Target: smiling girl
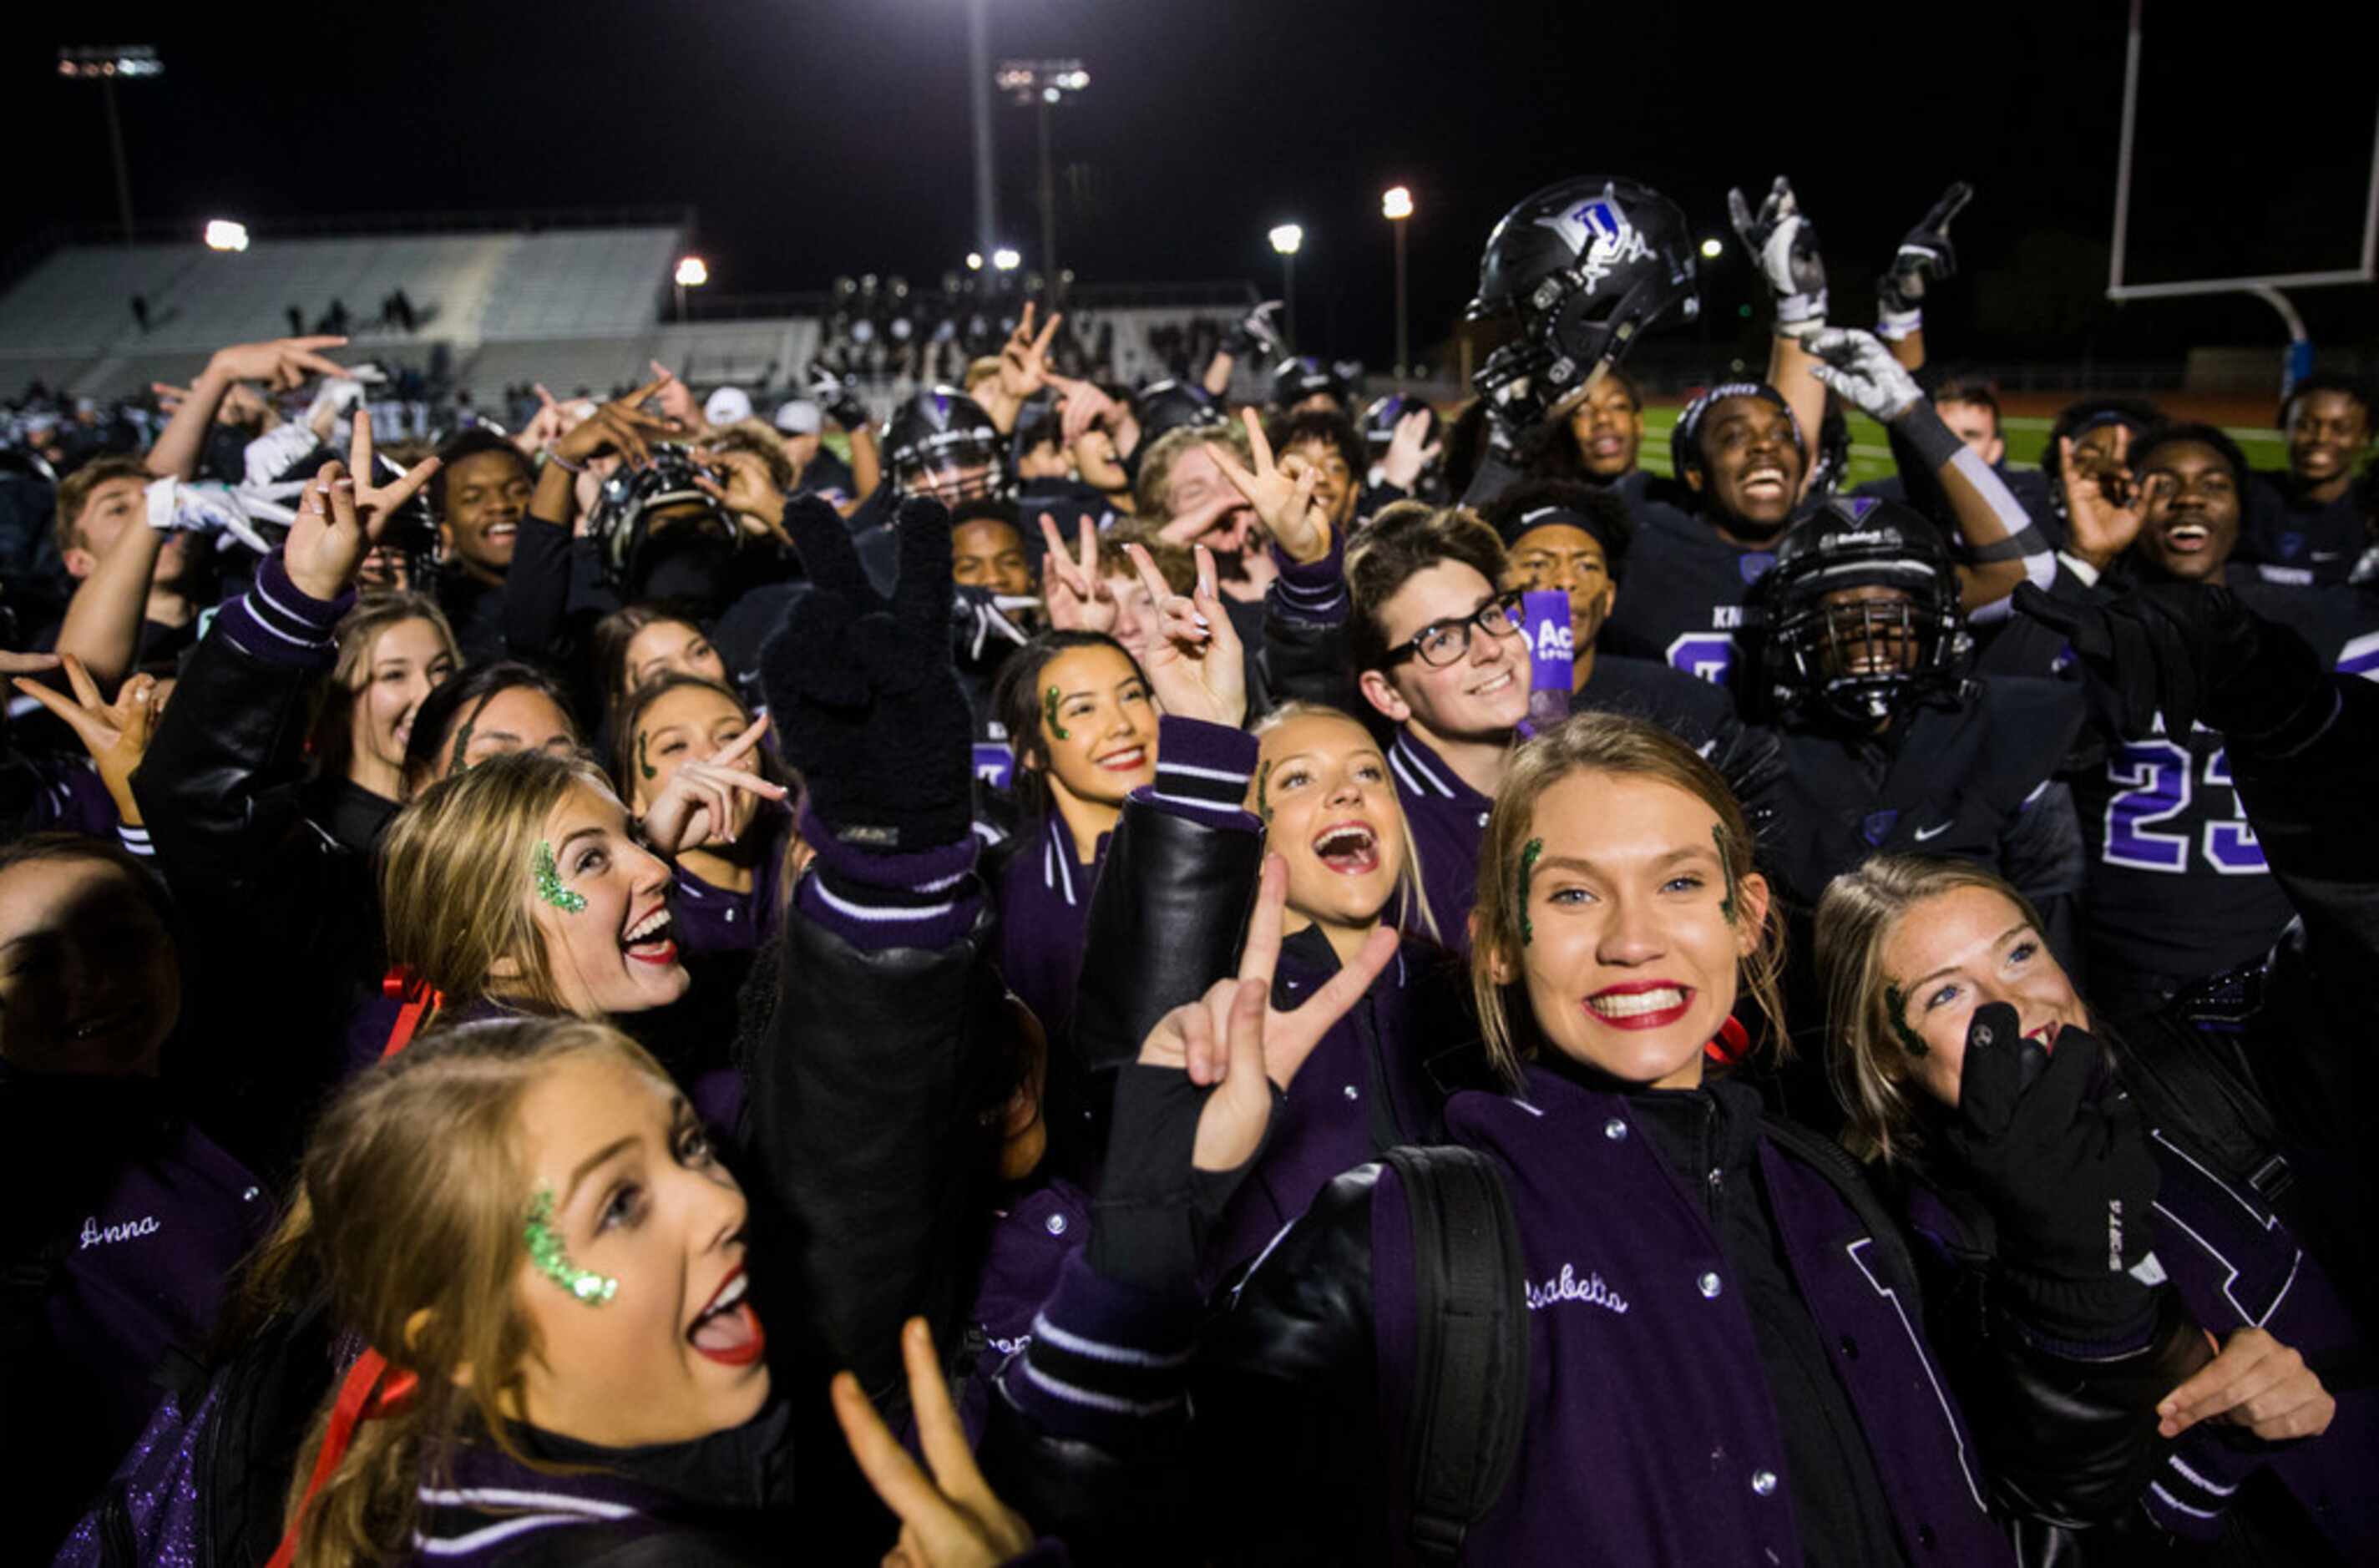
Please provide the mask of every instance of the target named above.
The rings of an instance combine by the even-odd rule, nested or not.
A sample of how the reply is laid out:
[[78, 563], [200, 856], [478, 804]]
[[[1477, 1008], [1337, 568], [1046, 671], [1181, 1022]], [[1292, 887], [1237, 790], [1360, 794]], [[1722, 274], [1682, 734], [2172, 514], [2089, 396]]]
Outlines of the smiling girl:
[[[699, 808], [702, 819], [678, 829], [674, 903], [688, 952], [750, 952], [776, 929], [782, 912], [780, 890], [792, 817], [776, 805], [783, 797], [769, 754], [757, 744], [764, 730], [743, 702], [723, 684], [694, 676], [670, 673], [639, 688], [616, 715], [614, 775], [624, 801], [636, 821], [664, 830]], [[776, 799], [736, 784], [755, 770], [778, 791]]]
[[340, 621], [336, 633], [339, 652], [316, 724], [312, 750], [319, 776], [340, 780], [388, 808], [403, 799], [405, 749], [414, 720], [425, 698], [453, 674], [459, 663], [451, 629], [433, 601], [414, 594], [397, 594], [366, 598]]

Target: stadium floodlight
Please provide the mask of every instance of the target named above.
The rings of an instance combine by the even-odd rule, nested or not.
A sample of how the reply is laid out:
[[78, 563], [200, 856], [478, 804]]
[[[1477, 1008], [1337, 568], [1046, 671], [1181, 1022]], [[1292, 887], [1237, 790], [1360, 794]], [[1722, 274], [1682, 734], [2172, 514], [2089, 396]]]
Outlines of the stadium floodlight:
[[57, 54], [57, 73], [65, 80], [94, 80], [100, 84], [107, 121], [121, 223], [127, 245], [135, 238], [127, 156], [115, 92], [115, 81], [152, 78], [163, 75], [163, 63], [154, 47], [144, 45], [61, 47]]
[[1701, 256], [1706, 259], [1714, 260], [1719, 259], [1723, 255], [1724, 247], [1721, 240], [1715, 237], [1707, 237], [1701, 243], [1699, 248]]
[[1012, 271], [1020, 265], [1020, 254], [1011, 247], [1002, 247], [993, 251], [992, 265], [999, 271]]
[[980, 271], [984, 264], [984, 259], [981, 252], [972, 251], [965, 256], [965, 264], [969, 271]]
[[706, 283], [709, 276], [706, 264], [701, 257], [689, 255], [680, 259], [674, 271], [674, 281], [680, 287], [695, 287]]
[[1383, 194], [1382, 210], [1383, 217], [1393, 222], [1399, 222], [1411, 216], [1414, 210], [1412, 196], [1408, 187], [1399, 186], [1391, 187]]
[[249, 247], [249, 235], [245, 225], [235, 221], [224, 219], [211, 219], [205, 223], [202, 236], [204, 244], [211, 249], [223, 252], [244, 252]]
[[[1052, 152], [1051, 111], [1088, 87], [1090, 77], [1081, 60], [1069, 59], [1002, 60], [994, 77], [994, 85], [1015, 104], [1033, 106], [1037, 114], [1039, 199], [1041, 213], [1041, 263], [1045, 281], [1052, 285], [1062, 274], [1057, 265], [1056, 200]], [[1057, 298], [1053, 293], [1046, 303], [1055, 309]]]
[[1301, 247], [1304, 233], [1300, 225], [1292, 223], [1277, 225], [1269, 231], [1268, 237], [1272, 247], [1284, 257], [1293, 257]]

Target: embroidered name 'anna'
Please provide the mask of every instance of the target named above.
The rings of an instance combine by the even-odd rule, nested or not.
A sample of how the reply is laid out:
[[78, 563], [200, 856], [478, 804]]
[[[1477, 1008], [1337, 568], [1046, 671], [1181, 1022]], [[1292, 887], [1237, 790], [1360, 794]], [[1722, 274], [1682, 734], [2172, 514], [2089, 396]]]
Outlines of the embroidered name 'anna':
[[1599, 1273], [1591, 1273], [1582, 1280], [1576, 1277], [1573, 1265], [1564, 1263], [1558, 1275], [1549, 1278], [1540, 1285], [1530, 1281], [1526, 1285], [1527, 1305], [1530, 1310], [1540, 1310], [1565, 1301], [1573, 1301], [1601, 1307], [1616, 1314], [1625, 1314], [1630, 1308], [1624, 1297], [1608, 1287]]
[[93, 1246], [122, 1241], [159, 1232], [161, 1226], [154, 1216], [144, 1216], [137, 1220], [102, 1226], [93, 1216], [87, 1218], [79, 1233], [79, 1248], [88, 1248]]

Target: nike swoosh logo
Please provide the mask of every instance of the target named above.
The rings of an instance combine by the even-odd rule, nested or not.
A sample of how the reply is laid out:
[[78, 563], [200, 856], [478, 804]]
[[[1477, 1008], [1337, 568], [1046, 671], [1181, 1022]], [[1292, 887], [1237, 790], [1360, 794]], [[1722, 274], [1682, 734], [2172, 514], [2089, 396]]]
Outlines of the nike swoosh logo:
[[1918, 842], [1927, 841], [1949, 830], [1953, 823], [1946, 822], [1928, 828], [1921, 828], [1914, 830], [1913, 837]]

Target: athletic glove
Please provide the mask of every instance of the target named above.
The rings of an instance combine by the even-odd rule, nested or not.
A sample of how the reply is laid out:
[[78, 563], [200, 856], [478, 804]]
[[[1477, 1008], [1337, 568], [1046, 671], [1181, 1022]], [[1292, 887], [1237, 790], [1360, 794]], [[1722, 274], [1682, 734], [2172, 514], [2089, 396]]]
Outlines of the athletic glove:
[[2077, 1028], [2061, 1029], [2051, 1052], [2022, 1034], [2016, 1010], [2003, 1002], [1978, 1007], [1970, 1025], [1961, 1074], [1961, 1101], [1945, 1140], [1950, 1154], [1996, 1223], [2000, 1277], [2024, 1308], [2022, 1317], [2059, 1339], [2097, 1343], [2139, 1325], [2154, 1307], [2154, 1287], [2165, 1278], [2151, 1251], [2159, 1173], [2134, 1105], [2100, 1070], [2105, 1052], [2096, 1039]]
[[2225, 589], [2213, 585], [2156, 584], [2099, 606], [2056, 599], [2028, 583], [2015, 590], [2014, 608], [2064, 635], [2083, 666], [2091, 706], [2101, 725], [2132, 740], [2151, 733], [2160, 714], [2168, 735], [2184, 742], [2199, 721], [2231, 739], [2279, 755], [2294, 749], [2327, 721], [2337, 701], [2320, 660], [2297, 633], [2257, 617]]
[[1890, 424], [1924, 403], [1923, 394], [1913, 377], [1876, 336], [1854, 329], [1835, 328], [1821, 331], [1805, 340], [1808, 349], [1820, 362], [1811, 367], [1812, 377], [1864, 413], [1879, 421]]
[[813, 583], [761, 651], [760, 677], [784, 757], [806, 781], [810, 808], [836, 838], [877, 853], [909, 852], [963, 841], [972, 829], [971, 713], [950, 661], [952, 616], [951, 534], [947, 509], [922, 498], [902, 501], [895, 517], [899, 574], [888, 598], [871, 586], [840, 516], [823, 500], [808, 495], [788, 502], [784, 522]]
[[1777, 333], [1804, 339], [1822, 331], [1826, 325], [1827, 292], [1824, 268], [1815, 228], [1800, 211], [1788, 178], [1779, 175], [1755, 214], [1739, 188], [1729, 190], [1729, 210], [1733, 224], [1770, 288], [1775, 301]]
[[[1087, 1259], [1099, 1274], [1165, 1297], [1178, 1298], [1202, 1294], [1205, 1247], [1232, 1196], [1261, 1157], [1262, 1145], [1241, 1165], [1225, 1173], [1197, 1169], [1193, 1155], [1200, 1118], [1214, 1087], [1197, 1085], [1183, 1070], [1132, 1062], [1117, 1070], [1110, 1139], [1095, 1202]], [[1274, 1102], [1274, 1126], [1285, 1092], [1268, 1084]]]
[[1921, 303], [1930, 282], [1949, 279], [1956, 272], [1956, 254], [1948, 232], [1950, 223], [1974, 195], [1971, 184], [1962, 181], [1953, 183], [1921, 221], [1902, 237], [1891, 264], [1878, 279], [1878, 335], [1894, 342], [1922, 329]]
[[1267, 362], [1286, 356], [1284, 343], [1273, 316], [1283, 308], [1280, 300], [1267, 300], [1259, 305], [1226, 332], [1221, 349], [1237, 360], [1248, 360], [1259, 355]]
[[839, 376], [822, 365], [814, 363], [810, 368], [809, 396], [838, 426], [847, 431], [856, 431], [870, 422], [868, 409], [859, 395], [855, 380]]

